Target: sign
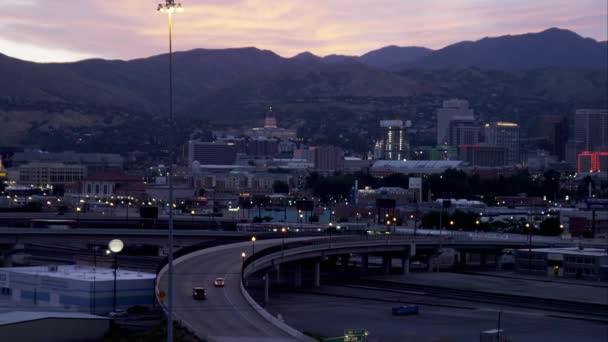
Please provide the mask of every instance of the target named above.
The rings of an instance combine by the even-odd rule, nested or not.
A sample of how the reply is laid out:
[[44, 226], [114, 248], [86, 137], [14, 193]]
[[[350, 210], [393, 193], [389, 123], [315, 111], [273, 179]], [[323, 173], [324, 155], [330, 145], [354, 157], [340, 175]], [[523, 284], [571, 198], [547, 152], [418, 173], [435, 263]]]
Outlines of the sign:
[[7, 172], [1, 171], [0, 172], [0, 178], [6, 178], [7, 176]]
[[421, 190], [422, 188], [422, 179], [419, 177], [410, 177], [409, 180], [409, 189], [417, 189]]
[[345, 337], [342, 336], [340, 337], [327, 338], [323, 339], [323, 342], [343, 342], [345, 341]]
[[367, 330], [363, 329], [345, 329], [344, 332], [344, 342], [365, 342], [368, 334]]

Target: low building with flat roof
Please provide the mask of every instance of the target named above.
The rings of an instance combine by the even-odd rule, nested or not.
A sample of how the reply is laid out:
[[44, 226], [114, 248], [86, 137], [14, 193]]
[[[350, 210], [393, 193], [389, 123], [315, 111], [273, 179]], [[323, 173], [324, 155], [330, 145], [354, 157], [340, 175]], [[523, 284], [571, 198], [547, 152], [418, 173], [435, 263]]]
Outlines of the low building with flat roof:
[[34, 342], [39, 342], [54, 341], [58, 342], [69, 341], [89, 341], [102, 340], [110, 326], [111, 318], [82, 313], [70, 312], [48, 312], [10, 311], [12, 312], [0, 313], [0, 334], [3, 342], [19, 342], [23, 341]]
[[[19, 267], [5, 268], [0, 269], [0, 296], [6, 296], [20, 306], [26, 305], [34, 307], [58, 309], [69, 311], [93, 313], [106, 313], [113, 310], [114, 276], [114, 269], [81, 265], [55, 265], [53, 266]], [[155, 299], [154, 290], [156, 274], [152, 274], [126, 270], [118, 268], [117, 272], [116, 289], [116, 307], [122, 309], [137, 305], [148, 306], [152, 305]]]
[[519, 249], [515, 251], [515, 266], [517, 271], [525, 273], [541, 274], [545, 274], [550, 277], [559, 277], [592, 280], [608, 280], [608, 253], [606, 249], [592, 248], [566, 247], [568, 248], [534, 248], [530, 250], [526, 249]]

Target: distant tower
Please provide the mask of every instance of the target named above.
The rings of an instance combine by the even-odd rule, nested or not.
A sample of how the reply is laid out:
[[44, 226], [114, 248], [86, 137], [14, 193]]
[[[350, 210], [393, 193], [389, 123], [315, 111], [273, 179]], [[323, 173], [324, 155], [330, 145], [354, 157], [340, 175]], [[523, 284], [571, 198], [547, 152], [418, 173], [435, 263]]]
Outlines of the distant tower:
[[267, 113], [265, 117], [264, 124], [264, 128], [277, 128], [277, 122], [276, 117], [272, 109], [272, 107], [269, 107], [269, 111]]
[[384, 144], [382, 152], [382, 159], [389, 160], [399, 160], [406, 159], [408, 152], [408, 145], [405, 134], [404, 125], [403, 120], [381, 120], [380, 125], [384, 131]]

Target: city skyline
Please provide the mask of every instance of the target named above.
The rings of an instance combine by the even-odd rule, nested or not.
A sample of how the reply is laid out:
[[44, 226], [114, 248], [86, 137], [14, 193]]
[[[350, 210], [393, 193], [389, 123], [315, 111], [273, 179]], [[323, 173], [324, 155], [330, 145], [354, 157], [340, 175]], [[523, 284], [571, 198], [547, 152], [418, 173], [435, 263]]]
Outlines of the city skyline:
[[[497, 36], [541, 31], [550, 27], [558, 27], [575, 31], [582, 36], [602, 41], [608, 39], [606, 19], [608, 7], [605, 1], [589, 0], [573, 2], [567, 1], [509, 1], [498, 4], [477, 0], [458, 1], [436, 0], [423, 3], [403, 3], [393, 0], [377, 2], [335, 0], [328, 2], [291, 0], [268, 7], [268, 3], [260, 0], [240, 1], [197, 1], [184, 2], [186, 9], [176, 21], [175, 30], [179, 35], [175, 43], [177, 51], [198, 48], [221, 48], [253, 46], [274, 51], [286, 58], [305, 51], [320, 55], [338, 54], [357, 55], [388, 45], [419, 46], [437, 49], [465, 40], [477, 40], [487, 36]], [[96, 0], [84, 1], [75, 6], [66, 1], [48, 2], [7, 0], [1, 17], [0, 53], [26, 60], [41, 62], [73, 61], [90, 58], [125, 59], [141, 58], [165, 52], [166, 36], [163, 16], [155, 14], [155, 2], [141, 0], [107, 3]]]

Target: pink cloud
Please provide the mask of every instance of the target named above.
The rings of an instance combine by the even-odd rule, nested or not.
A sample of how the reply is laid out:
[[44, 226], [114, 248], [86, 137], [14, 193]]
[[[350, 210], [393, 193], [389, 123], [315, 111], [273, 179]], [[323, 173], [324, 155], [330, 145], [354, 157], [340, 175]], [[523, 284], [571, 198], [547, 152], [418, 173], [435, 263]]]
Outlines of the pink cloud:
[[[537, 0], [533, 1], [507, 0], [499, 2], [488, 0], [438, 0], [416, 1], [390, 0], [286, 0], [275, 2], [264, 0], [183, 0], [186, 11], [175, 17], [175, 45], [178, 50], [248, 46], [270, 49], [282, 55], [288, 56], [307, 50], [320, 55], [336, 54], [359, 54], [388, 44], [424, 46], [438, 48], [463, 40], [473, 40], [488, 36], [539, 31], [551, 27], [562, 27], [599, 40], [606, 40], [608, 7], [605, 0]], [[49, 50], [47, 59], [52, 61], [57, 51], [70, 51], [76, 56], [81, 55], [128, 59], [166, 52], [166, 18], [155, 11], [155, 3], [147, 0], [112, 1], [92, 0], [78, 2], [33, 0], [11, 1], [4, 5], [0, 17], [0, 52], [23, 45]], [[42, 60], [37, 56], [22, 54], [19, 59]], [[55, 60], [61, 60], [65, 54], [57, 54]]]

